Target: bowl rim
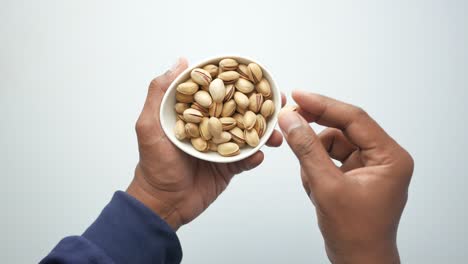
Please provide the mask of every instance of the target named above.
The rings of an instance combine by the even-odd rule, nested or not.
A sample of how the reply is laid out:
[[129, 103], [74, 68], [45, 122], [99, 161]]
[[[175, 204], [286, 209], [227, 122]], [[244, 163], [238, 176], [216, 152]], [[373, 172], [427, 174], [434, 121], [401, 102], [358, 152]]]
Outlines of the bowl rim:
[[[163, 131], [168, 139], [180, 150], [189, 155], [198, 159], [218, 163], [231, 163], [245, 159], [251, 156], [260, 150], [274, 131], [278, 121], [277, 116], [281, 107], [281, 93], [270, 71], [262, 64], [250, 57], [229, 54], [229, 55], [215, 56], [200, 60], [188, 67], [173, 80], [165, 92], [160, 105], [159, 121]], [[176, 88], [176, 84], [179, 84], [183, 76], [195, 69], [206, 65], [214, 61], [218, 61], [225, 58], [233, 58], [256, 63], [265, 71], [270, 78], [269, 79], [270, 85], [276, 98], [273, 101], [275, 105], [275, 112], [270, 119], [271, 125], [271, 129], [267, 130], [261, 139], [259, 145], [246, 151], [242, 152], [238, 155], [229, 157], [225, 157], [218, 154], [216, 155], [203, 155], [204, 153], [196, 150], [190, 151], [181, 146], [187, 142], [183, 142], [175, 138], [173, 134], [173, 125], [166, 124], [166, 119], [164, 109], [172, 90]]]

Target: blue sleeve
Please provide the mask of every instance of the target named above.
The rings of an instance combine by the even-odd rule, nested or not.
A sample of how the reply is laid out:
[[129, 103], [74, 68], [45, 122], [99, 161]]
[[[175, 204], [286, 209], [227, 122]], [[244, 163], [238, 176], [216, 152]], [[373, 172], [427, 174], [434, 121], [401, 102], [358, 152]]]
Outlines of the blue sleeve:
[[165, 263], [169, 264], [182, 262], [182, 251], [179, 241], [175, 233], [168, 224], [136, 199], [124, 192], [117, 191], [110, 202], [91, 226], [86, 230], [82, 236], [73, 236], [64, 238], [40, 263], [139, 263]]

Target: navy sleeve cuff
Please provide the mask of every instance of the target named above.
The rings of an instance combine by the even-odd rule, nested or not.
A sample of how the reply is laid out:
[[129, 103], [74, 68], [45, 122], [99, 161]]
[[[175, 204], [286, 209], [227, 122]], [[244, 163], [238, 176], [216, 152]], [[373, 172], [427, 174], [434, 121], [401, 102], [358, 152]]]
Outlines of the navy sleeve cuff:
[[84, 232], [83, 237], [87, 239], [103, 250], [115, 263], [165, 263], [169, 264], [181, 262], [182, 254], [180, 243], [176, 234], [169, 225], [152, 211], [136, 199], [126, 193], [118, 190], [114, 195], [111, 201], [103, 210], [100, 215], [92, 225]]

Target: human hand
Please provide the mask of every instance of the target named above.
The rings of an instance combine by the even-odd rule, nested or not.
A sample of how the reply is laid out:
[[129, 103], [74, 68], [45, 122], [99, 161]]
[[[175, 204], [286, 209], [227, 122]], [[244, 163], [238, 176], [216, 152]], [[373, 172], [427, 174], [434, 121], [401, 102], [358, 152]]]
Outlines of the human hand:
[[[362, 109], [317, 94], [295, 91], [292, 95], [299, 107], [296, 112], [286, 109], [281, 110], [279, 117], [279, 124], [285, 138], [300, 162], [302, 179], [305, 190], [315, 206], [319, 226], [323, 236], [328, 257], [334, 263], [400, 263], [396, 242], [398, 224], [407, 199], [407, 193], [414, 166], [412, 157], [400, 146]], [[328, 128], [317, 136], [307, 122], [315, 122]], [[331, 159], [339, 160], [343, 164], [338, 168]]]
[[[187, 61], [180, 58], [176, 65], [164, 74], [154, 79], [150, 84], [145, 104], [141, 114], [136, 124], [136, 129], [139, 147], [140, 159], [135, 171], [135, 176], [127, 190], [129, 194], [135, 197], [165, 220], [176, 231], [180, 226], [189, 222], [202, 213], [225, 189], [233, 176], [247, 170], [253, 169], [263, 161], [264, 157], [263, 153], [259, 151], [248, 158], [234, 163], [213, 163], [197, 159], [184, 153], [171, 143], [162, 130], [159, 120], [159, 114], [161, 101], [169, 85], [181, 72], [187, 68]], [[282, 142], [282, 134], [275, 130], [266, 144], [273, 147], [279, 147]], [[285, 103], [285, 97], [282, 95], [282, 102]]]

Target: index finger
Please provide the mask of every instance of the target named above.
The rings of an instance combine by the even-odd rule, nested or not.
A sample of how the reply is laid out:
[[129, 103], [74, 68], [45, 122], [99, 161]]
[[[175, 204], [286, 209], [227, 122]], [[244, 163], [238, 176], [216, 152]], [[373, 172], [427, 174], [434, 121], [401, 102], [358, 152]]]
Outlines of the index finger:
[[363, 150], [373, 149], [391, 142], [391, 139], [388, 135], [365, 111], [360, 108], [331, 98], [316, 94], [302, 91], [294, 91], [292, 94], [293, 99], [296, 101], [300, 108], [299, 113], [303, 115], [307, 121], [316, 123], [325, 126], [340, 129], [349, 139], [353, 143]]

